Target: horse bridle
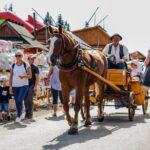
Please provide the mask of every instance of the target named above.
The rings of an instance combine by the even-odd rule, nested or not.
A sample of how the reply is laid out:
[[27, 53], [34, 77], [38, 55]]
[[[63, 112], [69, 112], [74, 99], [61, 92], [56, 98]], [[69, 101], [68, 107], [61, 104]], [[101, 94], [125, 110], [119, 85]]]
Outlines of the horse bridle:
[[61, 44], [60, 45], [61, 49], [60, 54], [58, 59], [60, 59], [61, 56], [61, 58], [65, 57], [72, 52], [78, 47], [79, 47], [79, 44], [78, 43], [72, 48], [65, 51], [66, 47], [64, 35], [60, 33], [55, 33], [52, 35], [59, 35], [61, 38]]
[[[59, 33], [55, 33], [52, 35], [57, 35], [55, 36], [59, 35], [61, 38], [61, 43], [60, 45], [61, 49], [59, 55], [60, 56], [56, 56], [55, 54], [55, 59], [56, 59], [58, 67], [59, 67], [59, 69], [66, 72], [74, 70], [77, 66], [78, 62], [81, 60], [82, 54], [79, 49], [76, 49], [80, 46], [79, 45], [78, 43], [75, 43], [74, 47], [66, 50], [66, 45], [64, 37], [64, 35]], [[72, 52], [74, 52], [74, 50], [77, 50], [76, 55], [76, 57], [72, 60], [73, 61], [67, 64], [63, 64], [62, 62], [63, 58], [67, 56]]]

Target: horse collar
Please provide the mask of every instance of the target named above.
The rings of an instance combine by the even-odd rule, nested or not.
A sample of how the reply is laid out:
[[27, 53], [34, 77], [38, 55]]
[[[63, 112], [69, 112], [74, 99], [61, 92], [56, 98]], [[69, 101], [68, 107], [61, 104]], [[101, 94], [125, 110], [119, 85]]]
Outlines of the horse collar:
[[71, 63], [67, 64], [63, 64], [59, 58], [58, 60], [57, 64], [58, 62], [58, 67], [61, 71], [65, 72], [69, 72], [74, 70], [78, 67], [78, 63], [82, 60], [82, 52], [83, 51], [79, 50], [78, 49], [76, 57]]

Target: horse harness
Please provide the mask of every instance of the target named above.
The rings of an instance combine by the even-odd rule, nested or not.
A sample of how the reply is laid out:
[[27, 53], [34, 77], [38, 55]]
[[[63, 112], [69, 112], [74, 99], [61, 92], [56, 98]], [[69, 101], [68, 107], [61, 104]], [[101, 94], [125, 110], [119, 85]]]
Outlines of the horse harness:
[[[57, 63], [59, 69], [64, 72], [69, 72], [74, 70], [78, 68], [78, 64], [82, 65], [80, 66], [85, 66], [92, 70], [97, 72], [97, 65], [98, 63], [96, 59], [90, 54], [89, 54], [92, 60], [92, 64], [91, 65], [84, 60], [83, 57], [83, 53], [81, 49], [80, 50], [80, 45], [77, 43], [74, 47], [68, 50], [67, 51], [67, 52], [63, 54], [58, 58]], [[77, 50], [76, 56], [74, 60], [68, 64], [64, 64], [61, 62], [61, 58], [65, 57], [66, 56], [75, 50]], [[66, 49], [66, 47], [64, 37], [62, 34], [60, 34], [62, 38], [62, 43], [61, 47], [64, 48], [60, 51], [62, 52], [64, 52], [62, 51]]]

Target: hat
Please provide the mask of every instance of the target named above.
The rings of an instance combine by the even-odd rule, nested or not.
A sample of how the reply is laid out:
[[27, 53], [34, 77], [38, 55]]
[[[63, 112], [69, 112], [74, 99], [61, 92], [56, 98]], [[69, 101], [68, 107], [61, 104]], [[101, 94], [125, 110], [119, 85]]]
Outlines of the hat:
[[28, 57], [28, 59], [31, 59], [36, 58], [36, 55], [30, 54]]
[[23, 57], [23, 51], [21, 50], [17, 50], [15, 54], [16, 55], [22, 55]]
[[8, 81], [8, 77], [6, 76], [1, 76], [0, 79], [0, 81]]
[[131, 64], [135, 64], [137, 67], [139, 63], [138, 60], [133, 60], [132, 59]]
[[111, 40], [113, 40], [114, 37], [117, 36], [121, 39], [119, 40], [122, 40], [122, 36], [120, 34], [116, 33], [111, 36]]

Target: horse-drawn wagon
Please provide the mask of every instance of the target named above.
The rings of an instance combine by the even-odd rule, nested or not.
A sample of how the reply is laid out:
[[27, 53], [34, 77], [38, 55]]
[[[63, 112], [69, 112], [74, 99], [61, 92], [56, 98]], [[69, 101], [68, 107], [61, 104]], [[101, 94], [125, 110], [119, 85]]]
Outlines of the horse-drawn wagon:
[[[128, 108], [128, 112], [129, 120], [132, 121], [134, 117], [136, 107], [138, 106], [142, 106], [143, 115], [144, 113], [145, 115], [147, 111], [148, 101], [148, 90], [142, 86], [141, 82], [139, 80], [135, 80], [131, 77], [129, 72], [127, 70], [113, 69], [108, 69], [108, 71], [107, 80], [103, 80], [104, 79], [100, 77], [100, 81], [101, 79], [104, 82], [108, 81], [107, 82], [108, 87], [106, 89], [104, 93], [104, 101], [109, 101], [113, 100], [118, 102], [116, 105], [119, 107], [123, 107], [123, 106]], [[96, 99], [93, 98], [95, 97], [91, 94], [90, 98], [90, 102], [92, 103], [96, 103]], [[82, 69], [91, 73], [95, 73], [89, 69], [83, 66], [82, 65]], [[81, 110], [81, 114], [84, 120], [84, 105], [83, 103]], [[93, 84], [90, 88], [90, 93], [94, 92], [94, 87]], [[102, 117], [100, 121], [103, 121], [104, 117], [103, 118]]]
[[[114, 99], [119, 99], [128, 109], [129, 119], [133, 120], [134, 115], [136, 107], [136, 105], [143, 105], [144, 114], [147, 108], [147, 101], [146, 97], [148, 92], [141, 87], [140, 83], [133, 81], [126, 70], [107, 70], [107, 62], [106, 58], [102, 52], [95, 50], [90, 53], [87, 51], [81, 50], [79, 45], [76, 40], [72, 38], [71, 34], [63, 30], [61, 26], [59, 26], [59, 30], [54, 30], [49, 26], [49, 31], [51, 32], [51, 36], [49, 40], [50, 44], [49, 58], [49, 62], [53, 65], [57, 64], [60, 70], [59, 75], [62, 87], [63, 105], [67, 121], [70, 127], [68, 134], [76, 134], [78, 131], [78, 114], [80, 110], [83, 97], [84, 97], [85, 111], [84, 110], [85, 116], [85, 125], [87, 126], [91, 124], [90, 108], [89, 93], [89, 89], [90, 85], [95, 84], [95, 95], [97, 103], [98, 109], [97, 119], [100, 121], [104, 121], [104, 103], [105, 99], [111, 100]], [[74, 117], [72, 118], [69, 112], [69, 94], [74, 88], [76, 91], [76, 99], [74, 107]], [[111, 90], [105, 90], [105, 84], [112, 88]], [[108, 73], [108, 80], [107, 77], [107, 71]]]

